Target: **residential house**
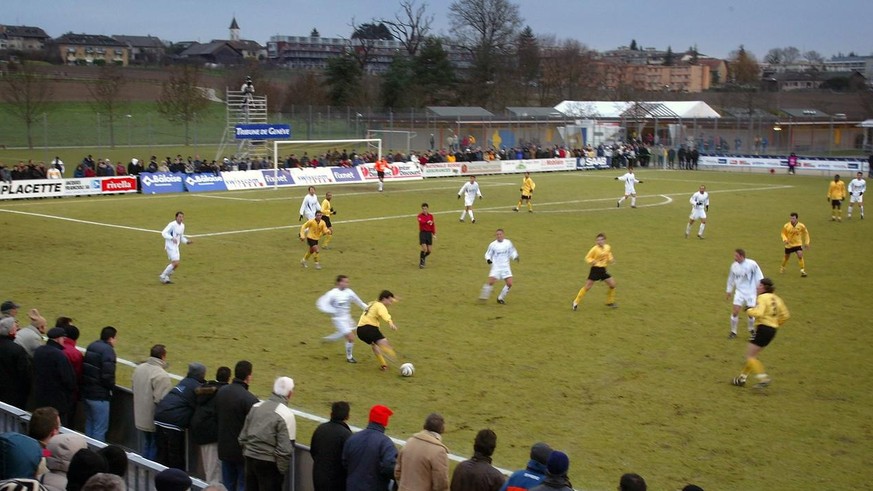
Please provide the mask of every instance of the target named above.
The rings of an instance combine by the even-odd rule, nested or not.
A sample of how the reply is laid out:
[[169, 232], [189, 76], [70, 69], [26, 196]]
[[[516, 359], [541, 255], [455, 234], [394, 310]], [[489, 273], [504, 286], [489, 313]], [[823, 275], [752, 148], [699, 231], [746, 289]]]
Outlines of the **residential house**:
[[67, 33], [55, 39], [53, 44], [59, 52], [60, 56], [64, 63], [71, 64], [91, 65], [114, 64], [127, 66], [130, 59], [130, 48], [124, 44], [111, 37], [103, 35]]
[[157, 37], [149, 35], [145, 36], [119, 35], [112, 35], [114, 39], [128, 47], [130, 57], [129, 64], [156, 64], [161, 62], [166, 54], [164, 42]]
[[241, 63], [244, 58], [242, 54], [239, 50], [232, 46], [230, 41], [222, 41], [218, 40], [207, 43], [193, 43], [178, 55], [179, 58], [218, 65], [233, 65]]
[[44, 49], [47, 43], [51, 41], [51, 37], [47, 35], [45, 31], [39, 27], [27, 26], [22, 26], [0, 25], [0, 50], [33, 51], [38, 51]]

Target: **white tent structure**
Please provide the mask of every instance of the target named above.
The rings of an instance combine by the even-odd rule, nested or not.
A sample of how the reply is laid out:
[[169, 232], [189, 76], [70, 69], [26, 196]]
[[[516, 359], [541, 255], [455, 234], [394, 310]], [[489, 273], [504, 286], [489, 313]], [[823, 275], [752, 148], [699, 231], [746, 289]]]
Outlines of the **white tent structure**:
[[[655, 135], [659, 135], [659, 122], [661, 130], [668, 130], [663, 135], [674, 144], [688, 137], [683, 122], [701, 119], [717, 119], [722, 117], [706, 103], [702, 101], [564, 101], [553, 108], [568, 118], [574, 119], [575, 123], [557, 129], [567, 143], [574, 144], [578, 143], [595, 145], [623, 140], [629, 135], [636, 138], [642, 133], [645, 126]], [[654, 143], [660, 143], [664, 140], [657, 136]]]

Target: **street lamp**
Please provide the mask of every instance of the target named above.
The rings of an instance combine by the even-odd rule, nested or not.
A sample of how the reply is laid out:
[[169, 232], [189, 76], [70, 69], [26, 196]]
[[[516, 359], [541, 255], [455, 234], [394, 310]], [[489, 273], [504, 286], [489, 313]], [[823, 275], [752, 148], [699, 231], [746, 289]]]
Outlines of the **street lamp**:
[[126, 114], [127, 125], [128, 133], [128, 147], [132, 146], [131, 145], [131, 125], [132, 115], [130, 114]]

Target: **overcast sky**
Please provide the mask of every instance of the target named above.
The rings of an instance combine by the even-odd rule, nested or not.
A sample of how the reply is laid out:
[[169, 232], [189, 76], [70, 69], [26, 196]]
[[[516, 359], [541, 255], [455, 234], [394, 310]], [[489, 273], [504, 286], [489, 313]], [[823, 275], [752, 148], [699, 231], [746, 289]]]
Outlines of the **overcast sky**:
[[[517, 0], [524, 22], [538, 34], [552, 34], [562, 39], [573, 38], [599, 51], [629, 44], [633, 38], [642, 46], [679, 51], [696, 44], [700, 52], [711, 56], [726, 57], [741, 44], [761, 59], [771, 47], [795, 46], [802, 51], [816, 50], [827, 57], [839, 53], [873, 54], [873, 0], [670, 0], [650, 1], [628, 0]], [[391, 17], [398, 9], [398, 0], [98, 0], [2, 0], [0, 23], [43, 27], [52, 38], [67, 32], [102, 34], [154, 35], [168, 41], [227, 39], [230, 20], [235, 15], [241, 28], [241, 37], [265, 44], [272, 35], [308, 35], [314, 26], [324, 37], [349, 37], [352, 17], [359, 23], [382, 17]], [[448, 10], [449, 0], [430, 0], [428, 9], [434, 16], [434, 30], [440, 34], [449, 34]]]

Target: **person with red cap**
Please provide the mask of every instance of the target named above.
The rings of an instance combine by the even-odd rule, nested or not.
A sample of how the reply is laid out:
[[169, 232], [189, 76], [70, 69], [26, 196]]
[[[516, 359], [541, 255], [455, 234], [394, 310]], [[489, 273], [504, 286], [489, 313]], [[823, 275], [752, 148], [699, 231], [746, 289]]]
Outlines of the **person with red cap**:
[[394, 413], [388, 407], [381, 405], [374, 405], [371, 409], [369, 415], [369, 423], [365, 429], [351, 436], [344, 445], [342, 456], [343, 465], [346, 470], [346, 491], [369, 491], [375, 489], [387, 489], [393, 476], [397, 457], [397, 451], [392, 441], [385, 433], [389, 418]]

